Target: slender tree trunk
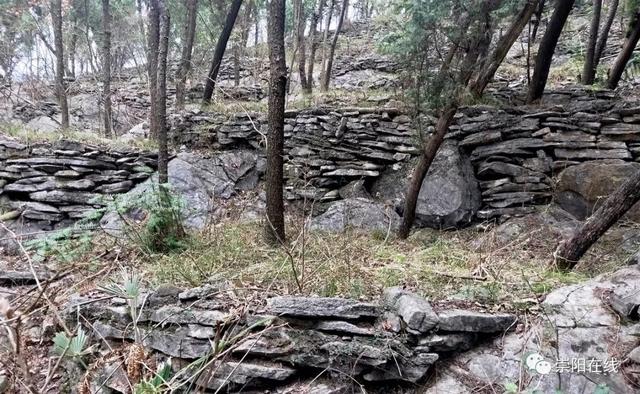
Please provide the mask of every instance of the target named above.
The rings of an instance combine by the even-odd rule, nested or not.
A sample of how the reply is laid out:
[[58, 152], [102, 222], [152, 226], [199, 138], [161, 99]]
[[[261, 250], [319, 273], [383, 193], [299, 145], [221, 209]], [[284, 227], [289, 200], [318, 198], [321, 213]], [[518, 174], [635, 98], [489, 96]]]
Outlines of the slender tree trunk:
[[178, 69], [176, 77], [176, 100], [175, 104], [177, 109], [183, 109], [185, 105], [185, 89], [187, 77], [191, 67], [191, 62], [192, 50], [195, 37], [197, 14], [198, 0], [187, 0], [186, 4], [187, 10], [187, 19], [185, 24], [183, 37], [184, 41], [179, 68]]
[[500, 39], [489, 61], [485, 63], [484, 67], [473, 82], [470, 87], [471, 92], [477, 97], [481, 96], [489, 82], [492, 80], [499, 67], [502, 63], [508, 52], [523, 30], [531, 18], [538, 6], [538, 0], [529, 0], [521, 11], [515, 18], [508, 30]]
[[78, 18], [77, 13], [78, 11], [77, 6], [75, 1], [71, 4], [73, 8], [71, 12], [71, 35], [69, 45], [69, 49], [68, 64], [67, 69], [70, 77], [75, 78], [76, 76], [76, 69], [75, 65], [77, 44], [78, 36]]
[[104, 126], [104, 132], [106, 137], [112, 137], [112, 116], [111, 93], [111, 17], [109, 0], [102, 0], [102, 22], [103, 26], [102, 59], [103, 65], [102, 69], [103, 79], [103, 86]]
[[61, 0], [51, 0], [51, 11], [53, 18], [55, 54], [56, 58], [56, 89], [61, 112], [61, 125], [63, 129], [69, 129], [69, 114], [66, 90], [66, 85], [64, 77], [65, 68], [63, 42], [62, 21], [62, 11]]
[[565, 240], [560, 243], [554, 254], [555, 263], [559, 269], [566, 270], [572, 269], [593, 244], [637, 202], [640, 200], [640, 172], [638, 172], [619, 187], [614, 193], [610, 194], [600, 207], [596, 211], [580, 228], [576, 230], [570, 238]]
[[158, 1], [159, 31], [159, 42], [157, 68], [157, 108], [158, 146], [158, 180], [160, 184], [168, 183], [168, 134], [166, 118], [166, 105], [167, 99], [166, 86], [168, 46], [170, 30], [170, 16], [164, 0], [151, 0]]
[[268, 109], [267, 159], [266, 180], [265, 184], [266, 192], [266, 209], [267, 221], [265, 231], [265, 239], [273, 245], [284, 242], [285, 238], [284, 208], [283, 195], [283, 157], [284, 135], [284, 115], [286, 82], [287, 76], [284, 39], [285, 13], [285, 0], [270, 0], [269, 7], [268, 36], [270, 68], [270, 83]]
[[331, 21], [333, 17], [333, 13], [336, 5], [336, 0], [331, 0], [331, 1], [326, 21], [325, 22], [325, 27], [323, 35], [322, 44], [321, 68], [320, 75], [320, 80], [321, 85], [324, 78], [325, 67], [327, 56], [328, 37], [330, 29]]
[[539, 48], [535, 63], [533, 76], [529, 88], [527, 100], [530, 103], [538, 100], [542, 97], [548, 77], [551, 64], [558, 40], [568, 17], [573, 7], [575, 0], [556, 0], [556, 6], [541, 42]]
[[607, 87], [614, 90], [617, 86], [622, 76], [628, 62], [631, 58], [638, 42], [640, 38], [640, 10], [636, 10], [624, 43], [622, 50], [620, 51], [609, 72], [609, 77], [607, 83]]
[[619, 0], [612, 0], [610, 4], [606, 22], [605, 23], [598, 39], [594, 56], [594, 63], [593, 67], [594, 73], [594, 78], [603, 53], [606, 47], [607, 42], [610, 31], [614, 21], [619, 4]]
[[136, 0], [136, 6], [138, 26], [142, 43], [143, 51], [146, 58], [149, 56], [148, 51], [149, 51], [148, 46], [147, 40], [144, 39], [147, 37], [147, 33], [145, 29], [144, 21], [144, 17], [142, 13], [142, 0]]
[[584, 66], [581, 78], [583, 84], [588, 85], [592, 85], [594, 81], [596, 72], [595, 65], [595, 53], [599, 31], [601, 12], [602, 4], [602, 0], [592, 0], [593, 2], [592, 16], [590, 30], [589, 39], [587, 43]]
[[243, 0], [233, 0], [231, 7], [226, 19], [225, 24], [217, 42], [207, 80], [206, 79], [205, 88], [203, 96], [203, 104], [209, 103], [212, 97], [214, 90], [217, 77], [220, 67], [227, 45], [241, 6]]
[[302, 0], [294, 0], [294, 4], [297, 10], [295, 33], [295, 45], [298, 55], [298, 71], [302, 92], [309, 92], [308, 82], [306, 75], [306, 49], [304, 33], [306, 22], [306, 17]]
[[321, 91], [327, 91], [329, 87], [331, 77], [331, 73], [334, 55], [337, 44], [338, 37], [343, 24], [349, 0], [343, 0], [340, 15], [336, 29], [333, 38], [327, 59], [326, 67], [323, 74], [323, 78], [321, 86]]
[[151, 137], [155, 139], [159, 138], [159, 127], [157, 123], [158, 103], [158, 59], [160, 26], [159, 15], [159, 7], [158, 0], [149, 0], [147, 35], [148, 33], [147, 52], [147, 63], [148, 79], [150, 98], [150, 110], [149, 114], [150, 130]]
[[312, 93], [314, 82], [313, 76], [316, 57], [316, 53], [318, 46], [318, 24], [322, 17], [326, 3], [326, 0], [319, 0], [318, 10], [313, 14], [311, 21], [310, 32], [311, 35], [310, 40], [311, 45], [308, 66], [307, 77], [307, 81], [308, 93]]

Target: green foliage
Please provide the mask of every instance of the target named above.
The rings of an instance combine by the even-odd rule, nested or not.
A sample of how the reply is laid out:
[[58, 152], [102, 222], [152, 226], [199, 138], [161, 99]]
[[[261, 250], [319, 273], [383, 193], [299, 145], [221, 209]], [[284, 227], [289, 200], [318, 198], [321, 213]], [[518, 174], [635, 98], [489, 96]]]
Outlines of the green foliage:
[[71, 338], [64, 332], [58, 332], [53, 339], [53, 351], [60, 356], [69, 358], [75, 361], [81, 362], [81, 357], [87, 354], [87, 350], [86, 347], [88, 338], [83, 329], [79, 327], [77, 334]]
[[[188, 245], [188, 239], [182, 223], [182, 218], [185, 207], [183, 201], [172, 193], [169, 185], [159, 185], [153, 184], [151, 190], [131, 196], [121, 196], [115, 200], [114, 207], [124, 221], [124, 232], [130, 240], [148, 254], [173, 252], [185, 249]], [[146, 214], [146, 218], [139, 223], [128, 217], [129, 212], [142, 211]]]
[[159, 364], [155, 373], [151, 378], [145, 378], [140, 382], [134, 386], [134, 394], [159, 394], [168, 391], [167, 383], [171, 377], [172, 370], [170, 360]]

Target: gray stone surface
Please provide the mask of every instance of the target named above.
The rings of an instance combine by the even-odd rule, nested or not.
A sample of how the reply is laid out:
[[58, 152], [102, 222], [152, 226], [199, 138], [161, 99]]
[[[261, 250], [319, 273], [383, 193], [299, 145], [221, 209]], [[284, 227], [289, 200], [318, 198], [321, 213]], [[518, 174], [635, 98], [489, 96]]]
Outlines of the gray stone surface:
[[267, 313], [276, 315], [306, 317], [307, 318], [326, 318], [359, 319], [374, 318], [379, 315], [379, 309], [376, 305], [347, 299], [337, 298], [291, 297], [275, 297], [268, 300]]
[[311, 220], [310, 228], [313, 230], [336, 232], [342, 232], [349, 228], [372, 231], [391, 232], [399, 226], [400, 218], [393, 208], [377, 202], [361, 198], [350, 198], [332, 203], [327, 211]]
[[430, 304], [424, 299], [414, 294], [397, 287], [386, 289], [383, 295], [384, 305], [397, 313], [403, 320], [409, 329], [417, 331], [421, 333], [426, 333], [438, 325], [439, 320], [438, 316], [433, 310]]

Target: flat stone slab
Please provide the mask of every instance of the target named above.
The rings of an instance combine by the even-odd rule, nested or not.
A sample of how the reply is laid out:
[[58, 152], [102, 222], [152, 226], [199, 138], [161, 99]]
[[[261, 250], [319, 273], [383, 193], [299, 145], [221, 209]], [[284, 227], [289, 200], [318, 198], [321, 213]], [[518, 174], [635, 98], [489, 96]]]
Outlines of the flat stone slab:
[[433, 310], [430, 304], [423, 298], [397, 287], [393, 287], [385, 290], [383, 297], [383, 301], [385, 306], [391, 309], [399, 315], [406, 324], [409, 329], [425, 333], [437, 326], [439, 320], [438, 316]]
[[439, 320], [438, 329], [444, 331], [481, 333], [494, 333], [503, 332], [514, 326], [517, 321], [517, 317], [510, 314], [493, 314], [457, 309], [444, 311], [438, 314]]
[[373, 304], [360, 302], [353, 300], [338, 298], [316, 297], [275, 297], [267, 300], [267, 308], [266, 312], [275, 315], [300, 317], [321, 318], [359, 319], [368, 318], [374, 318], [380, 315], [380, 308]]

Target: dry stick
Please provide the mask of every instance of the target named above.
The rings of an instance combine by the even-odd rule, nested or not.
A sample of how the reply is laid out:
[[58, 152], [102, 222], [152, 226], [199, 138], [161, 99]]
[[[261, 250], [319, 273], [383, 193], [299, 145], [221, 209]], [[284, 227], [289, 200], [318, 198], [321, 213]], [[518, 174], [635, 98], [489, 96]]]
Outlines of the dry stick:
[[13, 237], [14, 240], [18, 245], [21, 251], [25, 256], [27, 260], [31, 274], [33, 276], [37, 286], [40, 291], [43, 292], [43, 296], [49, 305], [58, 323], [65, 331], [68, 336], [72, 336], [72, 332], [68, 328], [64, 322], [57, 309], [46, 293], [44, 293], [44, 290], [37, 275], [36, 275], [32, 260], [30, 256], [19, 239], [18, 236], [3, 223], [0, 223], [0, 226]]

